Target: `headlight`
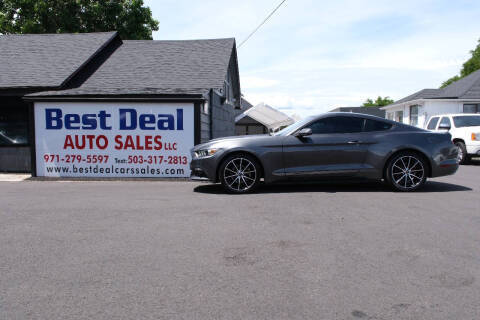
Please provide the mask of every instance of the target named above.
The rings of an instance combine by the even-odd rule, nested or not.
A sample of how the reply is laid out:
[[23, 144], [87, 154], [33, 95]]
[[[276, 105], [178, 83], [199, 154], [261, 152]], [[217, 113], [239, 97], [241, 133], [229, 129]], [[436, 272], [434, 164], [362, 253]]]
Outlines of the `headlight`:
[[211, 149], [207, 149], [199, 150], [195, 151], [195, 156], [198, 158], [203, 158], [212, 156], [220, 149], [213, 148]]
[[474, 141], [480, 141], [480, 133], [472, 133], [471, 136], [471, 140]]

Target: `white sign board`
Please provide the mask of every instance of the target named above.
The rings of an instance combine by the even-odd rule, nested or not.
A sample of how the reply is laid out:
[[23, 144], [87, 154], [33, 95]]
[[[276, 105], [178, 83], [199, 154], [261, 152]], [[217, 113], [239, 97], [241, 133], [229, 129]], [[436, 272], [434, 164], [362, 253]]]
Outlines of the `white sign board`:
[[194, 103], [146, 103], [54, 102], [35, 102], [35, 135], [37, 176], [56, 177], [186, 177], [190, 175], [189, 163], [191, 159], [190, 150], [194, 145]]

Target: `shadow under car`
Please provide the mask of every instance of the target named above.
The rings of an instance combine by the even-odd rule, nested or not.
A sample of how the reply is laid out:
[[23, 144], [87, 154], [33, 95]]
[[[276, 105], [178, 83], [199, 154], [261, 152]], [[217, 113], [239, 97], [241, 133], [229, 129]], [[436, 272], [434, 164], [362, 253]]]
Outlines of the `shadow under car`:
[[[330, 182], [318, 181], [316, 182], [282, 183], [266, 185], [262, 183], [254, 193], [260, 194], [277, 193], [291, 193], [314, 192], [336, 193], [341, 192], [395, 192], [389, 186], [384, 183], [375, 181], [352, 181]], [[428, 181], [421, 189], [415, 192], [423, 193], [442, 192], [469, 191], [473, 189], [464, 186], [450, 183], [432, 181]], [[205, 183], [194, 188], [194, 192], [209, 194], [226, 194], [226, 193], [221, 184]]]

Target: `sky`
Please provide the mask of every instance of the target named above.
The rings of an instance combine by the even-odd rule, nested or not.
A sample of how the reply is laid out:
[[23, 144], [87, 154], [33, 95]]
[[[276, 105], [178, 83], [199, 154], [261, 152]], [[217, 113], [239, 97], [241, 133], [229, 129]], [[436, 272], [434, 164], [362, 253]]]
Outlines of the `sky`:
[[[295, 114], [303, 116], [322, 113], [338, 107], [359, 106], [368, 98], [387, 96], [397, 100], [424, 88], [438, 88], [442, 82], [458, 73], [463, 62], [470, 57], [470, 50], [474, 49], [480, 36], [480, 1], [444, 1], [414, 0], [388, 1], [370, 0], [366, 1], [342, 0], [333, 1], [313, 0], [286, 0], [283, 6], [238, 51], [241, 87], [243, 96], [254, 105], [264, 102], [290, 115]], [[158, 31], [153, 34], [155, 40], [224, 38], [235, 37], [238, 46], [282, 0], [146, 0], [145, 4], [151, 8], [153, 15], [160, 23]]]

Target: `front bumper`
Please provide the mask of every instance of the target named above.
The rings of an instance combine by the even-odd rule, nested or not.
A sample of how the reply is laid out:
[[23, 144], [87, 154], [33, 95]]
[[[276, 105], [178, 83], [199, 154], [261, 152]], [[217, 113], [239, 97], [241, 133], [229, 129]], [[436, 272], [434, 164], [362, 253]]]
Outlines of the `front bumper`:
[[216, 175], [217, 161], [213, 157], [208, 158], [192, 159], [190, 164], [191, 174], [191, 180], [209, 180], [215, 182], [217, 178]]

